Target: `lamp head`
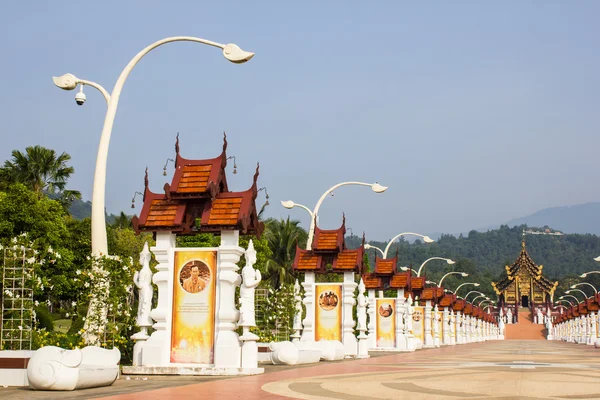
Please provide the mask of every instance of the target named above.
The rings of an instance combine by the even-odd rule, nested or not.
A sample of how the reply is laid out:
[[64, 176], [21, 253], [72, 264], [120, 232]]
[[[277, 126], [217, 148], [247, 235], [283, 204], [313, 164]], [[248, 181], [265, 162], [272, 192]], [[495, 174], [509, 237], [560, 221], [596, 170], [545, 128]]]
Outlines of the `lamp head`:
[[580, 278], [585, 278], [587, 275], [587, 273], [582, 273], [584, 274], [580, 275]]
[[381, 193], [385, 191], [388, 187], [383, 186], [377, 183], [373, 183], [375, 184], [371, 185], [373, 191], [377, 193]]
[[281, 201], [282, 206], [286, 208], [286, 209], [290, 209], [294, 207], [295, 203], [293, 201], [289, 200], [287, 201]]
[[59, 77], [54, 77], [52, 78], [55, 85], [60, 88], [64, 90], [72, 90], [76, 88], [80, 80], [72, 74], [69, 73]]
[[461, 275], [462, 277], [466, 277], [470, 275], [469, 274], [464, 272], [462, 272]]
[[565, 290], [565, 293], [570, 294], [571, 292], [571, 290], [567, 290], [566, 292]]
[[364, 247], [364, 249], [370, 249], [373, 247], [369, 244], [365, 244]]
[[564, 296], [560, 296], [559, 299], [564, 299]]
[[400, 268], [402, 271], [408, 271], [409, 269], [409, 268], [405, 266]]
[[447, 259], [447, 264], [451, 264], [449, 265], [455, 264], [455, 261], [451, 260], [452, 259]]
[[596, 257], [592, 260], [600, 262], [600, 256]]
[[571, 289], [574, 289], [578, 286], [575, 284], [570, 286]]
[[428, 236], [424, 236], [423, 239], [424, 242], [427, 243], [432, 243], [435, 241]]
[[228, 43], [230, 44], [225, 45], [223, 49], [223, 54], [226, 59], [234, 63], [239, 64], [244, 63], [250, 60], [254, 55], [254, 53], [250, 52], [243, 51], [240, 47], [232, 43]]

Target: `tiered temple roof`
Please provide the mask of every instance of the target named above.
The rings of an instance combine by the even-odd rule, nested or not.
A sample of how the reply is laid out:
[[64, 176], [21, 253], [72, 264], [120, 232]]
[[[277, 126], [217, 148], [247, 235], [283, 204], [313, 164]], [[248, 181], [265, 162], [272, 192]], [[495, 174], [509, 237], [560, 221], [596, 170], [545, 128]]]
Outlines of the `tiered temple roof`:
[[154, 193], [148, 187], [148, 172], [145, 177], [144, 203], [139, 217], [133, 216], [132, 223], [136, 232], [147, 232], [168, 231], [179, 234], [213, 233], [218, 234], [224, 230], [239, 230], [244, 234], [253, 234], [260, 236], [265, 226], [258, 219], [255, 201], [257, 194], [257, 181], [259, 174], [258, 163], [252, 185], [248, 190], [240, 192], [231, 192], [228, 188], [225, 171], [227, 160], [226, 152], [227, 146], [226, 134], [221, 155], [213, 159], [201, 160], [192, 160], [181, 157], [179, 151], [179, 137], [177, 136], [175, 148], [176, 154], [175, 171], [171, 184], [164, 184], [164, 193]]
[[558, 281], [554, 282], [551, 281], [542, 275], [543, 265], [536, 265], [526, 250], [525, 241], [522, 241], [522, 250], [512, 266], [506, 266], [507, 277], [496, 283], [492, 281], [492, 286], [497, 294], [500, 294], [510, 286], [522, 270], [526, 271], [534, 279], [534, 283], [538, 285], [542, 290], [548, 293], [553, 293], [558, 284]]
[[305, 250], [300, 248], [296, 244], [296, 251], [293, 268], [300, 272], [316, 272], [320, 273], [335, 272], [354, 272], [361, 273], [363, 269], [364, 241], [364, 235], [362, 245], [356, 249], [347, 249], [345, 243], [344, 236], [346, 231], [345, 224], [345, 215], [342, 224], [340, 228], [333, 230], [324, 230], [315, 225], [315, 231], [311, 250]]
[[[410, 290], [411, 284], [411, 270], [404, 272], [399, 272], [397, 267], [398, 257], [397, 252], [395, 257], [386, 259], [376, 256], [375, 261], [375, 266], [373, 272], [365, 272], [362, 277], [366, 288], [378, 290], [394, 289], [398, 290], [401, 289]], [[406, 294], [408, 297], [408, 292]]]

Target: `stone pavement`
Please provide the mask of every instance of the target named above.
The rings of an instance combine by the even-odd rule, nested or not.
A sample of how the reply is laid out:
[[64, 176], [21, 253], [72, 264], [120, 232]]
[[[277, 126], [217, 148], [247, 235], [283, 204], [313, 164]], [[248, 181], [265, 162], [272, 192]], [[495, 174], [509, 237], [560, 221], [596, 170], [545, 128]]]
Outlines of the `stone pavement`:
[[413, 353], [386, 354], [368, 359], [321, 363], [302, 367], [288, 367], [270, 366], [264, 375], [235, 378], [163, 377], [149, 377], [145, 380], [121, 377], [112, 387], [82, 390], [75, 392], [35, 392], [23, 389], [0, 389], [0, 399], [25, 399], [100, 398], [113, 400], [126, 399], [243, 399], [311, 399], [361, 400], [386, 399], [485, 399], [600, 399], [600, 351], [589, 346], [553, 341], [512, 340], [489, 342], [424, 350]]

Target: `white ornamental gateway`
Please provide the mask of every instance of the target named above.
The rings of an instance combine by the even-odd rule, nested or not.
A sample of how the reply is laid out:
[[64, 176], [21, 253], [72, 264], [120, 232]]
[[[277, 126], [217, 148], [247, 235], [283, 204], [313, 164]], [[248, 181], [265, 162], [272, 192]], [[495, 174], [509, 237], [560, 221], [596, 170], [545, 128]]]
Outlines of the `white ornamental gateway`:
[[[227, 142], [225, 136], [222, 153], [216, 158], [205, 160], [184, 159], [179, 153], [179, 137], [176, 142], [175, 170], [170, 184], [165, 184], [163, 193], [153, 193], [148, 186], [148, 175], [146, 170], [144, 200], [140, 215], [131, 219], [136, 232], [154, 232], [157, 244], [150, 249], [158, 263], [152, 281], [158, 288], [158, 304], [150, 313], [153, 331], [147, 339], [136, 343], [137, 350], [136, 365], [123, 367], [123, 374], [249, 375], [265, 372], [256, 363], [258, 349], [248, 329], [254, 325], [254, 317], [249, 308], [253, 307], [254, 288], [260, 280], [260, 275], [251, 267], [256, 259], [251, 242], [248, 251], [239, 246], [239, 234], [260, 236], [264, 226], [258, 219], [255, 201], [258, 193], [257, 182], [259, 171], [257, 166], [250, 189], [240, 192], [231, 192], [228, 187], [225, 170], [228, 158], [226, 154]], [[219, 247], [178, 247], [176, 237], [183, 235], [195, 235], [202, 233], [220, 235]], [[235, 290], [240, 284], [244, 295], [242, 303], [242, 322], [235, 302]], [[243, 270], [244, 280], [240, 277], [238, 263], [245, 252], [248, 264]], [[245, 326], [246, 337], [240, 338], [235, 330], [239, 326]]]

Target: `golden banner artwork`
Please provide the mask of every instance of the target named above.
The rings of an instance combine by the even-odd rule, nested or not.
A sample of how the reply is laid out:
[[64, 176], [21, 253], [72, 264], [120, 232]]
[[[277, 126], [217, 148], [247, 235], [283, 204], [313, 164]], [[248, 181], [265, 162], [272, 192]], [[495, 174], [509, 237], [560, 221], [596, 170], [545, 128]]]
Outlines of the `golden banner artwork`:
[[317, 284], [315, 292], [315, 340], [333, 340], [342, 341], [342, 289], [341, 284]]
[[[437, 323], [438, 324], [437, 331], [438, 332], [437, 336], [440, 340], [440, 342], [443, 338], [443, 328], [444, 330], [443, 323], [443, 315], [441, 311], [435, 312], [435, 311], [431, 313], [435, 316], [433, 323]], [[432, 327], [432, 333], [433, 331], [433, 325]]]
[[413, 336], [423, 341], [424, 339], [424, 323], [425, 325], [424, 316], [424, 307], [420, 306], [413, 308], [412, 318], [413, 322]]
[[376, 320], [376, 347], [395, 347], [395, 331], [396, 327], [395, 320], [396, 322], [395, 307], [395, 299], [391, 298], [389, 299], [381, 298], [376, 300], [377, 317]]
[[174, 258], [173, 294], [170, 362], [175, 363], [214, 364], [215, 307], [217, 263], [217, 251], [194, 250], [192, 251], [175, 251]]

